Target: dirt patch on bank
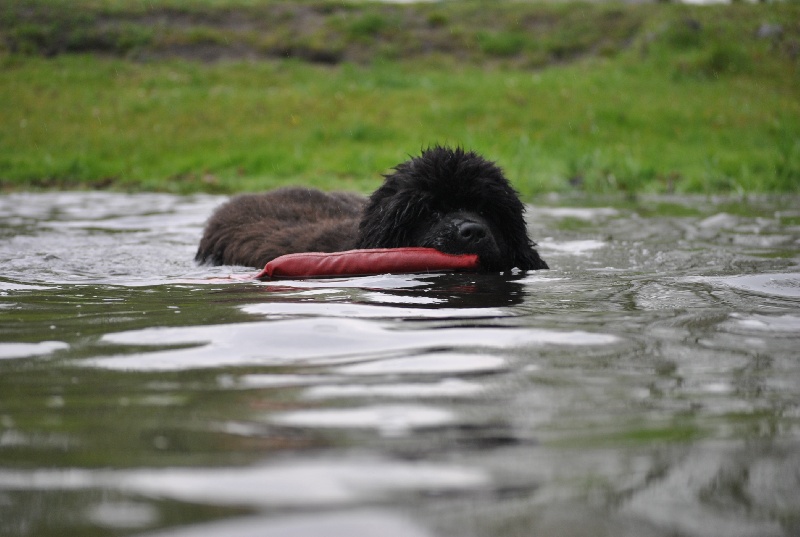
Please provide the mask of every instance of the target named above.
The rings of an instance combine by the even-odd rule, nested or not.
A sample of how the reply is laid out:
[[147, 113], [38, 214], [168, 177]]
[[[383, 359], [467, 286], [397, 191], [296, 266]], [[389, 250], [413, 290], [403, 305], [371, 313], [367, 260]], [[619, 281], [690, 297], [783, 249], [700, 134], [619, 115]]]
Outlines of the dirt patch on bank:
[[412, 59], [437, 56], [475, 63], [503, 61], [518, 66], [539, 66], [595, 54], [613, 54], [629, 46], [641, 28], [642, 14], [638, 9], [614, 10], [600, 6], [555, 6], [501, 3], [489, 10], [477, 4], [421, 4], [403, 5], [275, 2], [256, 6], [217, 7], [203, 6], [180, 9], [153, 4], [135, 9], [102, 9], [93, 4], [65, 6], [42, 0], [13, 2], [0, 16], [0, 41], [8, 53], [50, 55], [73, 53], [93, 53], [110, 54], [143, 60], [176, 57], [200, 61], [239, 59], [295, 58], [316, 63], [335, 64], [341, 62], [367, 63], [379, 59]]

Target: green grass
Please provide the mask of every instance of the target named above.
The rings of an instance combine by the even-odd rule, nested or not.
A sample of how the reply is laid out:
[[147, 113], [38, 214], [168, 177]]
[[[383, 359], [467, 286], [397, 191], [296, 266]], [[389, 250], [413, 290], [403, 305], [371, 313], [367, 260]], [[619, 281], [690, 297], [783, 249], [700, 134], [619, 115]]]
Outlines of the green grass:
[[[645, 192], [800, 191], [800, 95], [796, 47], [800, 31], [798, 4], [696, 7], [665, 5], [634, 6], [550, 5], [499, 2], [483, 26], [471, 24], [478, 11], [475, 2], [394, 6], [309, 2], [323, 23], [314, 34], [284, 38], [289, 61], [271, 55], [300, 15], [277, 3], [211, 0], [193, 5], [175, 0], [139, 2], [81, 0], [84, 9], [70, 19], [45, 1], [28, 2], [39, 10], [6, 10], [0, 30], [7, 48], [0, 56], [0, 183], [4, 189], [107, 187], [185, 192], [258, 190], [288, 183], [369, 191], [390, 167], [432, 143], [457, 144], [477, 150], [500, 163], [525, 196], [547, 191]], [[175, 34], [139, 17], [153, 7], [189, 12], [195, 19]], [[238, 10], [250, 15], [270, 13], [271, 28], [266, 34], [218, 23]], [[754, 35], [761, 24], [779, 22], [784, 26], [780, 38], [762, 39]], [[585, 30], [591, 22], [604, 19], [605, 37]], [[424, 31], [430, 51], [420, 46], [418, 31]], [[224, 61], [202, 61], [209, 50]]]

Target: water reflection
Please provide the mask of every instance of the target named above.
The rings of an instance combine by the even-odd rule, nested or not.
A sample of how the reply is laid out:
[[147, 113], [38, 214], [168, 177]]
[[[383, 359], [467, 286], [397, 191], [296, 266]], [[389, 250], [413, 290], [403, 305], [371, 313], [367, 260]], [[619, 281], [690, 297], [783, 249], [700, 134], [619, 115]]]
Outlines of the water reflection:
[[[80, 361], [79, 365], [121, 370], [154, 371], [254, 365], [267, 366], [282, 366], [290, 364], [321, 365], [357, 362], [406, 353], [444, 349], [477, 348], [506, 348], [554, 345], [579, 346], [603, 345], [617, 343], [620, 338], [607, 334], [596, 334], [580, 331], [555, 331], [531, 328], [523, 329], [480, 327], [467, 328], [451, 327], [435, 330], [404, 329], [378, 322], [334, 317], [315, 317], [273, 321], [176, 328], [154, 328], [105, 334], [98, 343], [121, 346], [119, 351], [110, 350], [103, 356]], [[158, 351], [133, 353], [127, 349], [132, 346], [154, 346]]]
[[43, 341], [36, 343], [20, 343], [16, 342], [6, 343], [0, 343], [0, 359], [20, 358], [47, 355], [59, 350], [69, 349], [68, 343], [57, 341]]
[[446, 318], [479, 317], [496, 318], [511, 315], [507, 307], [523, 303], [525, 299], [524, 273], [506, 274], [438, 274], [434, 276], [392, 276], [323, 280], [316, 281], [312, 289], [307, 288], [308, 283], [287, 281], [265, 283], [262, 287], [266, 294], [255, 303], [242, 309], [247, 312], [275, 317], [299, 315], [374, 318]]
[[406, 517], [384, 510], [368, 510], [360, 509], [336, 513], [327, 513], [274, 517], [248, 517], [224, 522], [193, 526], [183, 530], [152, 533], [145, 537], [207, 537], [223, 535], [242, 537], [313, 537], [322, 535], [356, 537], [373, 537], [377, 535], [384, 537], [429, 537], [433, 535]]
[[316, 386], [311, 387], [305, 390], [302, 396], [307, 399], [373, 398], [408, 399], [427, 398], [468, 398], [478, 396], [485, 390], [481, 383], [452, 378], [446, 378], [437, 382], [413, 383], [374, 384], [351, 384]]
[[464, 491], [483, 489], [488, 483], [487, 475], [479, 469], [458, 466], [359, 458], [355, 459], [339, 458], [335, 460], [287, 460], [274, 464], [235, 469], [204, 469], [200, 468], [108, 471], [104, 470], [41, 470], [34, 472], [0, 472], [0, 485], [11, 488], [63, 489], [70, 490], [101, 487], [201, 503], [216, 504], [268, 506], [317, 505], [333, 505], [369, 503], [400, 493], [417, 490]]
[[716, 282], [736, 288], [760, 294], [775, 295], [782, 297], [793, 298], [800, 298], [800, 274], [794, 273], [785, 274], [778, 273], [774, 274], [747, 275], [716, 279]]
[[390, 289], [377, 289], [364, 297], [369, 303], [386, 305], [399, 303], [412, 304], [417, 308], [423, 308], [439, 310], [443, 309], [448, 310], [474, 308], [487, 309], [486, 314], [493, 317], [504, 314], [503, 308], [520, 304], [525, 301], [525, 288], [521, 281], [526, 275], [519, 273], [510, 274], [445, 274], [419, 279], [427, 284], [423, 293], [413, 290], [396, 288]]
[[59, 193], [0, 196], [0, 353], [0, 535], [284, 535], [493, 536], [501, 535], [760, 536], [800, 534], [800, 365], [797, 360], [800, 329], [800, 215], [797, 200], [751, 200], [747, 205], [700, 198], [660, 198], [634, 206], [546, 206], [529, 211], [551, 271], [500, 275], [380, 275], [358, 278], [269, 282], [246, 281], [252, 271], [231, 267], [197, 267], [190, 261], [205, 218], [221, 198], [93, 193]]

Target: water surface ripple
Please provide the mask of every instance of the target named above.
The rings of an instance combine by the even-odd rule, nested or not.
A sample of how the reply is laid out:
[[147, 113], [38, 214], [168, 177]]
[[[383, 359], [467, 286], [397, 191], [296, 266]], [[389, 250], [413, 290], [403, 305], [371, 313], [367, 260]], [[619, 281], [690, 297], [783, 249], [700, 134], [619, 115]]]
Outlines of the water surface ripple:
[[192, 259], [204, 222], [221, 197], [80, 192], [0, 195], [0, 535], [303, 536], [328, 535], [410, 537], [530, 535], [609, 536], [800, 536], [800, 199], [643, 198], [637, 203], [548, 198], [529, 209], [529, 226], [552, 270], [509, 274], [382, 275], [321, 280], [261, 282], [246, 280], [254, 271], [237, 267], [197, 267]]

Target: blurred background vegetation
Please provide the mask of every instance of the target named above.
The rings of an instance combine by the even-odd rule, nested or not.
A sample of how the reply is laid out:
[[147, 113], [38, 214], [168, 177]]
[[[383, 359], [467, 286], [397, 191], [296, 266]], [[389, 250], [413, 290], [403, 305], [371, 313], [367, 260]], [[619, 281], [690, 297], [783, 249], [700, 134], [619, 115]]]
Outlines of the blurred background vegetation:
[[524, 196], [553, 191], [624, 192], [796, 192], [800, 190], [800, 3], [793, 1], [700, 6], [671, 3], [601, 3], [461, 0], [404, 4], [357, 1], [149, 0], [7, 0], [0, 5], [0, 187], [5, 190], [53, 188], [107, 188], [182, 192], [259, 190], [290, 183], [333, 189], [371, 190], [390, 167], [431, 144], [446, 143], [474, 149], [499, 162]]

